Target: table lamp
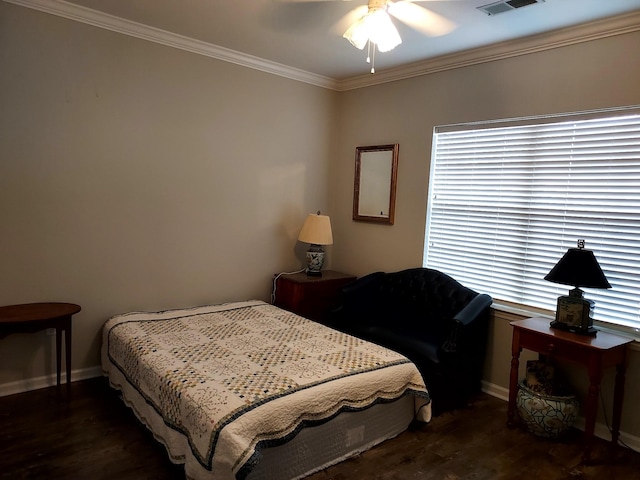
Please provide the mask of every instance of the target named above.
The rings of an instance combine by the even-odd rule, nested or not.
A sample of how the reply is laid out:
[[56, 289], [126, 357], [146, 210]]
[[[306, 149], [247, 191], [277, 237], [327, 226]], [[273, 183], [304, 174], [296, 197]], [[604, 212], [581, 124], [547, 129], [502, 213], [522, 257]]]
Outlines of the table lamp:
[[311, 244], [306, 254], [307, 264], [306, 274], [310, 276], [322, 276], [321, 270], [324, 262], [325, 253], [322, 247], [324, 245], [331, 245], [333, 242], [330, 218], [325, 215], [321, 215], [319, 210], [316, 214], [309, 214], [305, 221], [298, 237], [298, 241]]
[[558, 297], [555, 320], [551, 322], [550, 327], [585, 335], [595, 336], [597, 331], [593, 326], [593, 317], [594, 302], [583, 297], [583, 292], [580, 287], [607, 289], [611, 287], [599, 265], [592, 251], [584, 249], [585, 243], [581, 238], [577, 243], [577, 248], [570, 248], [546, 276], [543, 279], [556, 283], [574, 286], [567, 296]]

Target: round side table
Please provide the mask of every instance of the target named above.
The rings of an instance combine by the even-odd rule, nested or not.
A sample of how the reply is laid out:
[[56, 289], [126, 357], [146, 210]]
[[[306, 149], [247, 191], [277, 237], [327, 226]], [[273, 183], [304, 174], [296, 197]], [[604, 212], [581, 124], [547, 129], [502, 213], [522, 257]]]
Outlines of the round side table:
[[13, 333], [31, 333], [50, 328], [56, 328], [56, 348], [57, 386], [59, 390], [61, 378], [61, 349], [62, 335], [64, 331], [65, 342], [67, 395], [70, 391], [71, 373], [71, 317], [82, 309], [79, 305], [67, 303], [54, 303], [35, 303], [4, 306], [0, 307], [0, 339]]

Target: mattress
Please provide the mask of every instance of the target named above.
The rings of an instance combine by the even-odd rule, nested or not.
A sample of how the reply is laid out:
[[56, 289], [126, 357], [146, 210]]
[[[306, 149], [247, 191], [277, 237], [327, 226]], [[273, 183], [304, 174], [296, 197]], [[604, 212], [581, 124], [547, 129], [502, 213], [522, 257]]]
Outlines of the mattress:
[[[152, 313], [138, 312], [112, 317], [104, 326], [102, 357], [103, 370], [113, 386], [121, 390], [125, 401], [166, 448], [172, 461], [185, 464], [186, 477], [197, 479], [254, 478], [272, 478], [275, 471], [283, 478], [294, 478], [331, 463], [345, 455], [341, 452], [312, 465], [285, 473], [279, 468], [268, 466], [269, 451], [307, 437], [307, 431], [322, 431], [322, 423], [337, 421], [345, 412], [360, 412], [390, 404], [406, 396], [419, 420], [430, 421], [430, 400], [422, 379], [414, 364], [400, 354], [324, 326], [260, 301], [253, 301]], [[355, 453], [367, 445], [362, 425], [347, 428], [346, 454]], [[366, 439], [370, 445], [381, 438]], [[387, 435], [397, 435], [397, 429]]]
[[384, 441], [394, 437], [405, 431], [414, 418], [414, 403], [411, 396], [407, 395], [390, 403], [380, 403], [359, 412], [344, 412], [328, 422], [312, 427], [305, 428], [289, 442], [262, 450], [260, 460], [248, 475], [247, 480], [279, 480], [300, 479], [365, 451]]

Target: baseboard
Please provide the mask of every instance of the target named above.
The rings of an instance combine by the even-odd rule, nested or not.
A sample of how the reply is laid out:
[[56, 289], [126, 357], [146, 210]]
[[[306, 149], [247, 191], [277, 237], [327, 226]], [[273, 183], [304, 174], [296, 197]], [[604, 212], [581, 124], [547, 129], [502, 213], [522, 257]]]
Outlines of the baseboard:
[[497, 385], [492, 383], [487, 382], [483, 380], [481, 383], [481, 390], [486, 393], [496, 398], [498, 398], [504, 401], [508, 401], [508, 397], [509, 389]]
[[[500, 399], [504, 401], [508, 401], [509, 389], [482, 380], [482, 384], [481, 388], [483, 392]], [[629, 434], [621, 430], [620, 433], [620, 442], [622, 446], [625, 446], [637, 452], [640, 452], [640, 437]], [[607, 425], [600, 423], [596, 423], [594, 434], [598, 437], [607, 441], [611, 441], [611, 432]], [[574, 427], [584, 432], [585, 422], [584, 417], [578, 417], [575, 422]]]
[[[0, 385], [0, 397], [50, 387], [56, 385], [56, 373], [50, 375], [32, 378], [1, 384]], [[102, 370], [100, 366], [96, 366], [83, 369], [72, 370], [72, 382], [83, 380], [100, 376], [102, 375]], [[61, 375], [61, 384], [66, 383], [66, 373], [63, 371]]]

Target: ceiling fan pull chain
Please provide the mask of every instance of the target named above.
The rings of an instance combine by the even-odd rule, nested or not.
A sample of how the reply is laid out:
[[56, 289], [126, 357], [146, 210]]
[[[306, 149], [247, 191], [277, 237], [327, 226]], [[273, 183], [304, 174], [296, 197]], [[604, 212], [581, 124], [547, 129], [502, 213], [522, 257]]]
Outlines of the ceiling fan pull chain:
[[375, 50], [376, 52], [375, 43], [372, 49], [372, 55], [371, 53], [372, 59], [371, 63], [372, 65], [370, 73], [373, 74], [375, 73]]
[[370, 59], [371, 53], [371, 40], [367, 40], [367, 51], [368, 49], [366, 61], [367, 63], [371, 63], [371, 57]]

